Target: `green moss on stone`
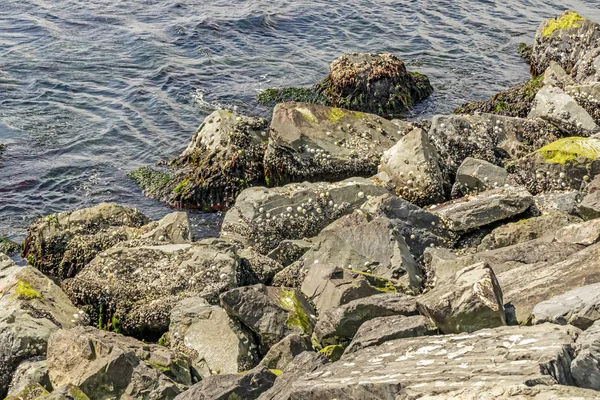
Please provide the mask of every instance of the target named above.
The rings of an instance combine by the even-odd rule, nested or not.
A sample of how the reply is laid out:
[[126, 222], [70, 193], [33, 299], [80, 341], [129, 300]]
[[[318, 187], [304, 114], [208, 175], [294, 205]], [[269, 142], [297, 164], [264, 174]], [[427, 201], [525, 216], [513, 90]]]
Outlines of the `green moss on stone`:
[[290, 312], [287, 322], [288, 326], [299, 326], [306, 334], [310, 333], [312, 329], [310, 323], [309, 318], [304, 309], [300, 301], [294, 292], [286, 290], [282, 290], [282, 295], [280, 303], [282, 307]]
[[334, 123], [334, 124], [340, 122], [345, 116], [346, 118], [346, 113], [341, 108], [337, 108], [336, 107], [329, 109], [327, 112], [327, 118], [329, 122]]
[[297, 107], [296, 110], [303, 116], [305, 120], [311, 123], [317, 123], [318, 121], [317, 119], [309, 109], [302, 107]]
[[129, 173], [129, 175], [133, 181], [145, 191], [152, 193], [168, 184], [171, 181], [172, 177], [171, 175], [154, 169], [149, 167], [142, 167]]
[[111, 321], [111, 330], [116, 333], [121, 333], [121, 322], [117, 315], [115, 314], [113, 314]]
[[148, 361], [149, 360], [145, 360], [144, 362], [151, 367], [165, 374], [167, 374], [171, 372], [171, 370], [169, 366], [160, 363]]
[[326, 99], [322, 96], [313, 88], [309, 88], [287, 87], [289, 88], [275, 89], [268, 89], [260, 93], [257, 98], [257, 103], [269, 106], [273, 106], [279, 103], [290, 102], [300, 102], [321, 104], [325, 104], [327, 103]]
[[363, 271], [355, 270], [351, 270], [351, 272], [365, 276], [371, 285], [372, 285], [378, 290], [382, 292], [389, 293], [397, 293], [397, 288], [391, 280], [369, 273]]
[[34, 289], [32, 287], [30, 284], [24, 281], [19, 279], [17, 283], [16, 290], [16, 294], [21, 298], [25, 298], [30, 300], [38, 298], [42, 298], [42, 297], [41, 293]]
[[563, 164], [576, 161], [580, 159], [595, 160], [600, 158], [600, 140], [590, 138], [578, 137], [568, 137], [566, 138], [560, 139], [541, 148], [536, 152], [542, 155], [546, 162], [557, 164]]
[[283, 372], [282, 370], [276, 369], [270, 369], [271, 372], [276, 376], [280, 376]]
[[336, 345], [331, 345], [327, 346], [320, 350], [319, 349], [319, 353], [324, 354], [330, 361], [334, 362], [339, 360], [343, 354], [344, 352], [344, 346], [343, 346], [339, 344], [334, 344]]
[[191, 180], [190, 178], [186, 178], [177, 185], [173, 190], [174, 193], [179, 194], [184, 194], [188, 192], [190, 190]]
[[581, 26], [579, 22], [585, 19], [576, 13], [571, 11], [567, 11], [559, 19], [555, 19], [548, 21], [548, 22], [543, 30], [542, 34], [544, 37], [548, 37], [553, 33], [558, 30], [562, 30], [566, 29], [577, 28]]

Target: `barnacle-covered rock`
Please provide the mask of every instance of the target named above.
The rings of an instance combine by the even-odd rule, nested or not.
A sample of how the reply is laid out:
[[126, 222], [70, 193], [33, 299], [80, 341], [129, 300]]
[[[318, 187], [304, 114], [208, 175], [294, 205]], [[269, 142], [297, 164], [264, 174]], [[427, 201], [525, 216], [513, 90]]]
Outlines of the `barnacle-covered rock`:
[[249, 188], [241, 193], [234, 207], [226, 213], [222, 226], [221, 237], [236, 239], [264, 254], [276, 248], [284, 239], [301, 239], [315, 236], [330, 223], [358, 208], [370, 198], [391, 193], [385, 183], [375, 178], [352, 178], [340, 182], [332, 183], [301, 183], [272, 188], [259, 187]]
[[336, 181], [355, 176], [373, 176], [377, 171], [377, 166], [382, 153], [393, 145], [406, 132], [395, 124], [376, 115], [305, 103], [284, 103], [276, 106], [273, 113], [273, 118], [270, 126], [271, 134], [264, 160], [266, 180], [269, 185], [278, 185], [298, 181], [317, 181], [321, 180]]
[[489, 162], [468, 157], [463, 162], [457, 170], [456, 179], [452, 189], [452, 198], [461, 197], [468, 194], [475, 193], [504, 186], [507, 183], [508, 175], [507, 171], [503, 168], [490, 163]]
[[264, 183], [263, 158], [268, 138], [267, 120], [257, 117], [248, 117], [224, 110], [218, 110], [208, 116], [195, 134], [184, 152], [168, 163], [172, 170], [164, 172], [147, 167], [142, 168], [131, 173], [131, 177], [144, 191], [147, 196], [163, 201], [174, 207], [202, 209], [207, 211], [224, 209], [231, 206], [240, 191], [248, 187]]
[[565, 86], [565, 92], [571, 96], [577, 103], [580, 106], [584, 109], [598, 126], [600, 126], [600, 83], [596, 82], [595, 83], [576, 85], [571, 85]]
[[150, 222], [148, 218], [137, 210], [111, 203], [104, 203], [90, 208], [56, 214], [52, 214], [40, 219], [30, 226], [23, 247], [22, 256], [28, 260], [29, 264], [37, 268], [44, 273], [51, 274], [60, 279], [72, 277], [100, 252], [115, 245], [120, 242], [137, 237], [144, 233], [141, 227]]

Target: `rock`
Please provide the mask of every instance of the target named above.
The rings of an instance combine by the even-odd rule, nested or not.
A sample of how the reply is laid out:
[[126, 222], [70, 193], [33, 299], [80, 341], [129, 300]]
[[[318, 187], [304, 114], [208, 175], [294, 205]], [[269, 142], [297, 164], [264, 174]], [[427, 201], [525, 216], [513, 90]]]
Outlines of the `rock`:
[[164, 242], [174, 244], [192, 243], [192, 233], [189, 221], [186, 213], [182, 212], [175, 212], [167, 215], [159, 221], [152, 224], [157, 226], [140, 237], [143, 240], [148, 240], [152, 242]]
[[284, 240], [302, 239], [315, 236], [330, 223], [360, 207], [368, 198], [390, 193], [387, 187], [375, 179], [354, 178], [335, 183], [309, 183], [293, 184], [270, 189], [262, 187], [250, 188], [243, 191], [237, 199], [235, 207], [228, 211], [224, 219], [221, 233], [222, 237], [235, 238], [250, 246], [262, 254], [266, 254], [277, 247]]
[[295, 262], [284, 269], [275, 275], [273, 279], [273, 286], [282, 287], [289, 287], [298, 289], [301, 288], [303, 282], [306, 276], [307, 270], [301, 262]]
[[420, 289], [423, 279], [423, 273], [413, 258], [404, 238], [394, 222], [384, 215], [371, 215], [363, 210], [358, 210], [353, 213], [342, 217], [325, 228], [314, 240], [314, 244], [299, 261], [306, 270], [324, 265], [332, 265], [370, 274], [387, 279], [398, 279], [406, 276], [411, 286], [416, 292]]
[[206, 239], [192, 244], [124, 247], [115, 247], [100, 254], [81, 271], [75, 278], [63, 281], [63, 288], [72, 300], [83, 308], [100, 327], [150, 341], [156, 341], [168, 330], [170, 313], [173, 308], [183, 297], [203, 297], [213, 304], [217, 304], [219, 294], [245, 283], [243, 278], [249, 274], [245, 271], [234, 244], [216, 239]]
[[295, 357], [306, 351], [312, 351], [313, 349], [312, 345], [308, 337], [295, 334], [288, 336], [276, 344], [272, 346], [259, 365], [263, 366], [272, 370], [282, 371], [291, 363], [292, 363]]
[[586, 110], [581, 107], [573, 98], [557, 87], [548, 86], [541, 89], [537, 94], [534, 100], [532, 109], [529, 114], [528, 118], [541, 118], [555, 125], [566, 134], [572, 136], [589, 136], [595, 133], [600, 129]]
[[312, 243], [307, 240], [299, 239], [301, 240], [285, 240], [279, 243], [279, 245], [268, 254], [268, 256], [285, 267], [290, 265], [302, 257], [311, 247]]
[[581, 190], [589, 179], [593, 179], [600, 170], [600, 139], [577, 137], [567, 137], [546, 145], [533, 153], [515, 162], [512, 166], [508, 168], [509, 172], [514, 172], [513, 177], [517, 183], [526, 186], [531, 193], [537, 194], [550, 191]]
[[23, 246], [22, 256], [28, 260], [29, 264], [37, 268], [44, 273], [53, 275], [62, 280], [73, 276], [99, 253], [119, 243], [143, 233], [139, 228], [148, 223], [149, 219], [137, 210], [110, 203], [103, 203], [94, 207], [56, 214], [52, 214], [40, 219], [28, 228], [28, 233]]
[[60, 329], [67, 329], [79, 323], [85, 324], [90, 323], [85, 314], [79, 312], [57, 285], [37, 270], [30, 266], [22, 267], [17, 266], [6, 256], [0, 253], [0, 261], [3, 266], [0, 270], [0, 398], [5, 398], [12, 375], [22, 362], [33, 358], [45, 356], [47, 342], [51, 334]]
[[436, 335], [438, 331], [434, 324], [426, 317], [418, 315], [407, 317], [403, 315], [397, 315], [395, 316], [381, 317], [370, 319], [362, 324], [354, 336], [352, 341], [345, 350], [345, 354], [352, 353], [371, 346], [379, 346], [386, 342], [398, 339], [418, 337], [421, 336]]
[[417, 306], [421, 314], [429, 317], [443, 333], [473, 332], [481, 329], [498, 327], [506, 324], [503, 303], [502, 290], [491, 267], [485, 263], [479, 263], [467, 267], [457, 272], [452, 280], [439, 280], [431, 291], [417, 298]]
[[[39, 384], [32, 384], [23, 388], [18, 392], [10, 394], [4, 400], [35, 400], [48, 397], [44, 395], [50, 395], [47, 389]], [[86, 395], [84, 399], [88, 399]]]
[[321, 399], [340, 398], [354, 400], [369, 398], [386, 399], [409, 398], [421, 398], [426, 395], [435, 395], [469, 389], [481, 390], [495, 388], [501, 380], [503, 387], [518, 385], [535, 385], [572, 384], [569, 367], [572, 357], [575, 339], [580, 331], [576, 328], [545, 324], [531, 327], [503, 327], [482, 330], [470, 335], [427, 336], [389, 341], [380, 346], [369, 347], [356, 352], [345, 354], [340, 361], [322, 367], [295, 380], [289, 389], [289, 399]]
[[600, 192], [596, 191], [597, 192], [590, 193], [584, 196], [581, 202], [578, 207], [577, 212], [583, 219], [587, 220], [591, 220], [600, 217]]
[[[600, 82], [593, 82], [586, 85], [579, 85], [565, 86], [564, 90], [587, 112], [598, 126], [600, 123], [600, 106], [598, 103], [600, 100]], [[600, 46], [596, 50], [599, 55], [598, 60], [599, 61], [598, 66], [600, 66]]]
[[494, 387], [474, 388], [470, 388], [439, 394], [426, 395], [418, 398], [421, 400], [443, 400], [466, 399], [499, 399], [506, 400], [510, 399], [521, 400], [529, 399], [536, 400], [596, 400], [598, 395], [595, 391], [571, 386], [557, 385], [548, 385], [542, 384], [534, 386], [526, 384], [511, 386], [499, 385]]
[[86, 394], [82, 392], [80, 388], [76, 386], [71, 384], [67, 384], [59, 387], [55, 389], [52, 393], [46, 394], [36, 398], [36, 400], [71, 400], [75, 399], [78, 400], [91, 400]]
[[557, 87], [568, 92], [565, 88], [567, 86], [573, 85], [575, 82], [567, 72], [562, 68], [560, 64], [554, 61], [550, 61], [549, 67], [545, 70], [543, 77], [543, 86], [552, 86]]
[[429, 133], [431, 142], [437, 149], [446, 173], [452, 178], [456, 175], [459, 166], [468, 157], [479, 159], [502, 167], [507, 160], [520, 158], [545, 145], [554, 141], [561, 136], [559, 130], [551, 124], [540, 119], [533, 119], [513, 118], [488, 114], [479, 115], [464, 115], [434, 116]]
[[264, 184], [263, 158], [269, 137], [267, 121], [258, 117], [248, 117], [225, 110], [217, 110], [208, 116], [200, 127], [183, 153], [168, 163], [172, 171], [163, 172], [144, 167], [133, 172], [129, 175], [144, 191], [147, 196], [166, 202], [171, 206], [207, 210], [219, 210], [232, 206], [238, 194], [247, 187]]
[[584, 330], [588, 329], [594, 322], [600, 319], [600, 284], [593, 284], [576, 288], [554, 297], [539, 303], [533, 308], [532, 315], [532, 320], [534, 324], [549, 322], [563, 325], [570, 324]]
[[272, 388], [262, 394], [259, 398], [259, 400], [270, 400], [289, 399], [292, 384], [303, 375], [311, 372], [328, 363], [328, 359], [323, 354], [311, 352], [304, 352], [299, 355], [284, 369], [282, 373], [275, 381], [275, 383]]
[[352, 177], [360, 176], [369, 177], [376, 173], [380, 157], [385, 150], [393, 146], [400, 136], [398, 127], [389, 121], [378, 116], [319, 105], [303, 103], [283, 103], [276, 106], [273, 112], [273, 117], [270, 127], [271, 135], [264, 160], [265, 176], [269, 185], [281, 185], [291, 182], [314, 181], [337, 181]]
[[507, 183], [508, 175], [505, 169], [483, 160], [474, 159], [469, 157], [465, 159], [457, 170], [455, 183], [452, 189], [452, 198], [462, 197], [469, 194], [502, 187]]
[[543, 77], [536, 77], [514, 86], [505, 91], [496, 94], [488, 100], [465, 103], [454, 111], [455, 114], [464, 114], [475, 115], [479, 113], [487, 113], [509, 117], [513, 117], [526, 118], [530, 111], [534, 97], [543, 85]]
[[40, 396], [39, 392], [52, 390], [49, 378], [47, 363], [45, 359], [33, 360], [26, 360], [19, 365], [13, 374], [11, 382], [8, 391], [7, 397], [23, 397], [26, 391], [32, 392], [32, 388], [36, 387], [39, 389], [33, 391], [39, 396]]
[[419, 206], [445, 201], [446, 193], [450, 191], [447, 185], [447, 180], [440, 167], [440, 159], [435, 148], [430, 144], [428, 136], [422, 129], [415, 129], [402, 138], [392, 147], [383, 153], [379, 168], [379, 172], [386, 172], [396, 187], [396, 191], [399, 196]]
[[538, 211], [540, 214], [547, 213], [561, 212], [569, 214], [576, 214], [576, 210], [582, 199], [581, 191], [576, 190], [567, 191], [544, 193], [538, 194], [534, 196], [534, 209]]
[[229, 315], [238, 320], [252, 331], [257, 336], [259, 343], [259, 355], [264, 356], [272, 346], [276, 344], [290, 334], [311, 335], [315, 322], [314, 310], [302, 294], [298, 290], [275, 287], [269, 287], [259, 284], [258, 285], [243, 287], [231, 290], [221, 295], [221, 303]]
[[187, 355], [191, 360], [194, 367], [203, 378], [214, 374], [233, 374], [249, 370], [255, 366], [258, 362], [257, 346], [251, 333], [235, 320], [231, 319], [221, 307], [208, 304], [203, 298], [186, 298], [176, 305], [171, 313], [169, 332], [171, 349]]
[[600, 358], [600, 323], [594, 321], [594, 324], [585, 331], [578, 337], [576, 345], [576, 356], [571, 365], [571, 369], [574, 381], [577, 386], [596, 390], [600, 390], [600, 370], [598, 367], [598, 361]]
[[503, 188], [486, 191], [473, 196], [469, 196], [448, 202], [431, 210], [434, 213], [444, 220], [449, 228], [454, 231], [463, 232], [475, 229], [492, 223], [510, 218], [520, 214], [527, 210], [533, 204], [533, 197], [525, 188], [519, 187], [503, 187]]
[[495, 229], [483, 239], [481, 245], [478, 246], [478, 251], [482, 251], [505, 247], [521, 243], [543, 237], [547, 235], [552, 235], [561, 228], [582, 221], [577, 217], [561, 212], [553, 212], [548, 214], [543, 214], [538, 217], [534, 217], [515, 222], [502, 225]]
[[315, 328], [313, 338], [323, 346], [339, 344], [346, 344], [350, 342], [362, 324], [374, 318], [400, 315], [409, 316], [418, 314], [416, 303], [414, 299], [406, 295], [398, 293], [391, 293], [387, 294], [381, 294], [355, 300], [340, 306], [328, 309], [324, 312], [320, 314], [318, 322]]
[[532, 74], [536, 76], [542, 74], [549, 66], [552, 61], [557, 61], [564, 69], [569, 74], [573, 75], [573, 69], [578, 61], [584, 57], [586, 53], [592, 49], [593, 44], [600, 40], [600, 31], [596, 23], [583, 17], [572, 11], [565, 11], [561, 16], [542, 22], [537, 30], [531, 56], [531, 68]]
[[10, 256], [20, 253], [21, 249], [21, 246], [15, 242], [4, 236], [0, 236], [0, 253]]
[[566, 243], [586, 245], [591, 245], [597, 243], [600, 239], [600, 220], [592, 220], [567, 226], [557, 231], [555, 235], [556, 240], [561, 243]]
[[252, 275], [256, 279], [251, 279], [249, 276], [245, 284], [250, 284], [261, 283], [267, 285], [271, 285], [275, 275], [284, 269], [283, 265], [269, 257], [261, 254], [249, 248], [243, 249], [237, 251], [244, 265], [243, 269]]
[[426, 248], [434, 246], [439, 247], [453, 247], [457, 238], [447, 228], [444, 222], [436, 215], [431, 212], [418, 207], [403, 199], [392, 195], [385, 195], [369, 199], [361, 208], [362, 211], [367, 213], [373, 217], [384, 216], [391, 220], [393, 224], [402, 236], [409, 247], [412, 255], [418, 261], [420, 261]]
[[277, 376], [264, 367], [259, 367], [245, 374], [211, 375], [193, 386], [188, 390], [176, 397], [177, 400], [232, 400], [236, 399], [253, 400], [258, 399], [260, 395], [272, 387]]

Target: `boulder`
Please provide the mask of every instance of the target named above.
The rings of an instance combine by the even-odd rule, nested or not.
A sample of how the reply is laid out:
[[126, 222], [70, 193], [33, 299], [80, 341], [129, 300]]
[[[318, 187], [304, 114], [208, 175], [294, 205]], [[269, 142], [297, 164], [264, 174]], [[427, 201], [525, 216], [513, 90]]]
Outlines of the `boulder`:
[[[600, 99], [600, 82], [594, 82], [589, 84], [579, 85], [565, 86], [565, 92], [569, 94], [577, 103], [580, 106], [587, 112], [597, 125], [600, 124], [600, 107], [599, 103]], [[598, 55], [598, 66], [600, 66], [600, 46], [597, 49]]]
[[47, 358], [49, 374], [52, 386], [56, 388], [68, 384], [78, 386], [89, 398], [129, 398], [172, 399], [183, 390], [192, 384], [191, 365], [190, 360], [185, 356], [176, 354], [165, 347], [143, 343], [131, 338], [89, 327], [76, 327], [55, 332], [49, 339]]
[[507, 183], [508, 174], [504, 168], [495, 165], [483, 160], [474, 159], [469, 157], [465, 159], [457, 170], [455, 182], [452, 188], [452, 198], [464, 197], [465, 195], [502, 187]]
[[501, 381], [503, 387], [515, 385], [534, 385], [572, 384], [569, 365], [573, 357], [574, 342], [580, 331], [576, 328], [545, 324], [531, 327], [503, 327], [483, 330], [467, 335], [428, 336], [395, 340], [344, 355], [340, 361], [326, 365], [295, 380], [289, 389], [289, 399], [311, 399], [340, 398], [354, 400], [369, 398], [386, 399], [409, 398], [420, 398], [426, 395], [436, 395], [468, 389], [493, 389]]
[[546, 145], [533, 153], [517, 161], [507, 169], [513, 173], [513, 177], [517, 183], [525, 186], [532, 193], [537, 194], [551, 191], [580, 190], [600, 172], [600, 139], [579, 137], [567, 137]]
[[533, 209], [541, 214], [559, 212], [570, 214], [576, 214], [577, 209], [583, 197], [581, 192], [577, 190], [570, 190], [568, 191], [553, 192], [545, 193], [541, 193], [534, 196], [534, 204]]
[[267, 256], [271, 258], [285, 267], [290, 265], [299, 259], [311, 248], [312, 242], [302, 239], [297, 240], [285, 240], [279, 243], [279, 244], [276, 248], [269, 252]]
[[534, 100], [533, 105], [528, 117], [531, 118], [541, 118], [555, 125], [567, 135], [574, 136], [589, 136], [595, 133], [600, 129], [592, 118], [583, 107], [580, 106], [573, 98], [557, 87], [548, 86], [541, 89], [537, 94]]
[[271, 135], [264, 160], [265, 176], [269, 185], [281, 185], [291, 182], [314, 181], [337, 181], [352, 177], [361, 176], [367, 177], [375, 174], [382, 153], [389, 148], [401, 137], [397, 126], [389, 121], [378, 116], [319, 105], [303, 103], [282, 103], [275, 107], [270, 127]]
[[295, 357], [304, 352], [313, 350], [312, 344], [307, 336], [303, 336], [296, 334], [288, 336], [276, 344], [272, 346], [259, 365], [263, 366], [271, 370], [282, 371], [291, 363], [292, 363]]
[[590, 220], [600, 218], [600, 191], [595, 191], [584, 196], [580, 204], [578, 205], [577, 212], [582, 218], [586, 220]]
[[128, 240], [145, 232], [138, 229], [151, 221], [137, 210], [110, 203], [103, 203], [99, 205], [89, 208], [49, 215], [38, 220], [28, 228], [28, 233], [23, 246], [22, 256], [28, 260], [29, 264], [37, 268], [44, 273], [54, 275], [60, 280], [72, 277], [99, 253], [123, 241]]
[[154, 222], [145, 228], [148, 232], [140, 236], [141, 240], [152, 242], [163, 242], [173, 244], [192, 243], [192, 230], [186, 213], [182, 212], [175, 212], [167, 215], [157, 222]]
[[429, 292], [417, 298], [417, 306], [421, 314], [429, 317], [443, 333], [473, 332], [481, 329], [498, 327], [506, 324], [502, 291], [494, 272], [488, 264], [481, 262], [457, 271], [452, 280], [438, 280], [435, 287]]
[[[22, 388], [17, 392], [13, 392], [8, 395], [4, 400], [33, 400], [44, 399], [48, 400], [50, 392], [44, 387], [42, 385], [33, 383]], [[88, 400], [88, 396], [82, 395], [86, 397], [81, 397], [81, 400]]]
[[560, 229], [565, 226], [581, 222], [580, 218], [561, 212], [552, 212], [540, 216], [521, 220], [517, 222], [507, 223], [496, 228], [482, 240], [482, 242], [478, 247], [478, 251], [490, 250], [510, 246], [543, 237], [547, 235], [554, 235]]
[[352, 353], [371, 346], [379, 346], [386, 342], [398, 339], [418, 337], [423, 336], [434, 335], [438, 333], [437, 329], [430, 319], [420, 315], [409, 316], [399, 315], [394, 316], [380, 317], [371, 319], [363, 323], [355, 334], [353, 339], [346, 349], [344, 354]]
[[267, 285], [271, 285], [275, 275], [284, 269], [283, 265], [269, 257], [261, 254], [251, 248], [239, 249], [238, 252], [244, 266], [243, 269], [254, 277], [248, 277], [246, 284], [261, 283]]
[[441, 218], [451, 230], [458, 232], [465, 232], [516, 216], [526, 211], [533, 204], [533, 196], [523, 187], [508, 187], [501, 188], [482, 192], [476, 195], [466, 197], [454, 200], [429, 210]]
[[452, 391], [446, 393], [421, 396], [418, 400], [444, 400], [467, 399], [471, 400], [478, 399], [504, 399], [527, 400], [531, 399], [536, 400], [596, 400], [599, 394], [593, 390], [580, 388], [571, 386], [557, 385], [556, 384], [548, 385], [543, 384], [532, 386], [528, 382], [525, 384], [509, 386], [503, 385], [498, 385], [493, 387], [471, 388]]
[[259, 354], [262, 356], [266, 355], [270, 348], [290, 334], [311, 335], [315, 324], [315, 312], [312, 307], [300, 292], [294, 289], [275, 287], [268, 287], [258, 283], [258, 285], [243, 287], [231, 290], [221, 295], [221, 304], [230, 316], [238, 320], [256, 335], [259, 343]]
[[194, 367], [203, 378], [213, 374], [231, 374], [251, 370], [258, 362], [257, 345], [251, 332], [241, 326], [237, 320], [231, 319], [221, 307], [208, 304], [205, 299], [193, 297], [182, 300], [176, 305], [171, 313], [169, 330], [170, 348], [174, 351], [186, 354], [191, 360]]
[[[31, 359], [23, 362], [19, 365], [13, 374], [11, 382], [8, 391], [7, 397], [9, 398], [13, 396], [17, 398], [20, 396], [23, 397], [28, 391], [33, 392], [37, 395], [36, 397], [40, 396], [39, 392], [52, 390], [52, 388], [48, 374], [48, 369], [46, 359]], [[36, 390], [32, 390], [32, 388], [39, 388]]]
[[272, 188], [257, 187], [247, 189], [240, 194], [234, 207], [226, 213], [222, 226], [221, 237], [234, 238], [249, 246], [253, 246], [256, 251], [266, 255], [284, 240], [309, 238], [315, 236], [330, 223], [360, 207], [369, 198], [391, 193], [385, 184], [376, 179], [354, 178], [335, 183], [310, 183], [290, 184], [282, 187]]
[[415, 299], [404, 294], [398, 293], [390, 293], [388, 294], [381, 294], [355, 300], [343, 305], [329, 309], [319, 315], [319, 320], [314, 330], [313, 337], [317, 342], [324, 346], [339, 344], [348, 344], [352, 339], [362, 324], [374, 318], [399, 315], [406, 316], [417, 315], [418, 313]]
[[276, 379], [276, 375], [264, 367], [257, 367], [256, 369], [242, 374], [233, 374], [213, 375], [206, 378], [175, 398], [178, 400], [231, 400], [237, 399], [252, 400], [258, 399], [260, 395], [272, 387]]
[[550, 66], [551, 60], [559, 63], [567, 73], [573, 75], [573, 70], [577, 62], [585, 56], [592, 48], [593, 44], [600, 40], [600, 30], [596, 23], [583, 17], [572, 11], [565, 11], [562, 15], [542, 22], [536, 33], [530, 62], [532, 74], [536, 76], [541, 74]]
[[202, 296], [213, 304], [217, 304], [219, 294], [244, 283], [244, 276], [248, 275], [232, 243], [216, 239], [207, 239], [190, 244], [125, 247], [115, 247], [101, 253], [74, 278], [63, 282], [63, 289], [75, 303], [81, 306], [100, 327], [154, 342], [168, 330], [170, 313], [173, 308], [182, 298]]
[[599, 366], [600, 354], [600, 322], [594, 322], [592, 326], [582, 333], [577, 339], [575, 352], [576, 356], [571, 365], [571, 369], [574, 382], [577, 386], [596, 390], [600, 390], [600, 370]]
[[560, 64], [554, 61], [550, 61], [550, 63], [548, 67], [545, 71], [543, 75], [543, 85], [547, 87], [548, 86], [554, 86], [566, 91], [568, 93], [565, 89], [565, 87], [572, 85], [575, 83], [571, 76], [564, 70]]
[[264, 184], [263, 158], [269, 137], [267, 121], [258, 117], [249, 117], [225, 110], [217, 110], [207, 117], [192, 138], [187, 148], [177, 157], [169, 162], [170, 170], [165, 171], [144, 167], [132, 172], [130, 176], [143, 190], [145, 195], [166, 202], [172, 206], [207, 210], [220, 210], [231, 206], [240, 192], [247, 187]]
[[557, 231], [555, 235], [556, 242], [564, 243], [579, 244], [588, 246], [597, 243], [600, 239], [600, 220], [591, 220], [585, 222], [569, 225]]
[[21, 245], [11, 240], [5, 236], [0, 236], [0, 253], [10, 256], [20, 253], [21, 249]]
[[45, 356], [48, 339], [52, 333], [60, 329], [67, 329], [80, 323], [85, 324], [89, 323], [87, 316], [74, 307], [72, 303], [59, 287], [37, 270], [30, 266], [22, 267], [16, 266], [5, 254], [0, 254], [0, 262], [3, 266], [0, 270], [0, 399], [5, 397], [14, 372], [23, 361], [38, 357]]
[[555, 323], [563, 325], [570, 324], [584, 330], [588, 329], [595, 321], [600, 320], [600, 284], [593, 284], [576, 288], [554, 297], [536, 304], [532, 312], [532, 323], [537, 324], [548, 322]]
[[387, 173], [396, 187], [396, 193], [401, 197], [419, 206], [436, 203], [444, 201], [449, 190], [447, 177], [443, 174], [440, 165], [441, 161], [434, 146], [430, 143], [428, 135], [421, 129], [415, 129], [402, 138], [392, 147], [383, 153], [378, 171]]

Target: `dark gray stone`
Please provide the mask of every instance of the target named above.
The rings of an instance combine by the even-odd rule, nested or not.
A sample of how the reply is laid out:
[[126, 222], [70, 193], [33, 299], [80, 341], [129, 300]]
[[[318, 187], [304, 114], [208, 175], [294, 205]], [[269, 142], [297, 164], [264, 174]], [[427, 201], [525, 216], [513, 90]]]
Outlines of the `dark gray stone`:
[[532, 313], [533, 323], [538, 324], [548, 322], [560, 324], [570, 324], [584, 330], [590, 327], [595, 321], [600, 319], [600, 284], [594, 284], [576, 288], [558, 296], [553, 297], [537, 304], [533, 309]]

